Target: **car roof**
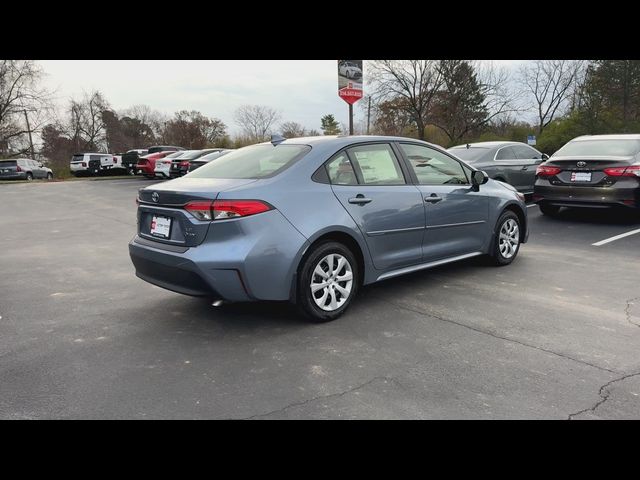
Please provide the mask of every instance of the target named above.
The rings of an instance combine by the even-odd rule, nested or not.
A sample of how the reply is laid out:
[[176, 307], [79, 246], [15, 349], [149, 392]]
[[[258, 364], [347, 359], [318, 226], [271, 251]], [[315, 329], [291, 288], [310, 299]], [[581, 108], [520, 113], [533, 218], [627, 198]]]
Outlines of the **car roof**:
[[572, 142], [576, 141], [595, 140], [640, 140], [640, 134], [606, 134], [604, 135], [586, 135], [578, 137], [571, 140]]
[[[300, 145], [308, 145], [312, 146], [317, 145], [334, 145], [340, 147], [357, 143], [376, 142], [408, 142], [419, 143], [441, 149], [444, 147], [413, 138], [394, 136], [366, 135], [327, 135], [322, 136], [298, 137], [284, 140], [281, 144]], [[262, 145], [267, 145], [271, 142], [263, 142]]]
[[449, 148], [452, 149], [459, 149], [466, 148], [467, 145], [469, 145], [469, 148], [485, 148], [489, 149], [511, 145], [528, 145], [524, 142], [506, 141], [488, 141], [486, 142], [478, 142], [466, 144], [459, 145]]
[[81, 155], [113, 155], [109, 153], [91, 152], [85, 152], [83, 153], [75, 153], [74, 156]]

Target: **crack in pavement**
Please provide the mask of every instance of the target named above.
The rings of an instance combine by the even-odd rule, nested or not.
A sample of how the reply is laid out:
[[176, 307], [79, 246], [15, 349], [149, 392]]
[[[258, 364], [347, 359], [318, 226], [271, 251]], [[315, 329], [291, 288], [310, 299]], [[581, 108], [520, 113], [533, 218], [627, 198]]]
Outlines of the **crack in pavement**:
[[283, 412], [291, 408], [303, 406], [315, 401], [325, 399], [334, 398], [338, 398], [361, 389], [377, 381], [382, 380], [395, 383], [405, 389], [405, 387], [393, 377], [377, 376], [361, 384], [343, 391], [327, 395], [321, 395], [302, 401], [289, 404], [284, 407], [266, 413], [253, 415], [242, 419], [243, 420], [249, 420], [264, 417]]
[[590, 412], [595, 413], [595, 410], [605, 403], [609, 399], [611, 392], [607, 389], [613, 384], [625, 380], [632, 377], [640, 375], [640, 371], [635, 373], [627, 374], [621, 377], [612, 380], [608, 382], [600, 387], [598, 393], [601, 398], [591, 407], [582, 410], [575, 413], [570, 414], [567, 419], [572, 420], [577, 416], [590, 411]]
[[630, 299], [626, 301], [626, 306], [624, 311], [626, 316], [626, 319], [630, 324], [640, 328], [640, 324], [634, 323], [631, 319], [631, 305], [633, 305], [633, 302], [636, 301], [640, 300], [640, 297], [636, 297]]
[[501, 336], [486, 330], [475, 327], [453, 320], [441, 317], [432, 313], [426, 312], [416, 309], [397, 304], [389, 300], [379, 299], [398, 308], [416, 313], [420, 315], [426, 316], [445, 322], [453, 324], [484, 334], [488, 335], [497, 339], [508, 341], [523, 346], [535, 349], [541, 351], [566, 359], [604, 371], [616, 374], [621, 373], [616, 371], [571, 357], [567, 355], [560, 353], [538, 346], [519, 341], [511, 338]]

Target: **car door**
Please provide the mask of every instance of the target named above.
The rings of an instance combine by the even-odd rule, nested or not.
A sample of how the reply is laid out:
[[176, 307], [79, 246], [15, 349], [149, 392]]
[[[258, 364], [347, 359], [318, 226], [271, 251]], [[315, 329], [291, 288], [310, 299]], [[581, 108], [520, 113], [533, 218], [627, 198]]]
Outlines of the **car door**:
[[38, 178], [41, 179], [46, 177], [46, 174], [44, 168], [40, 166], [40, 162], [33, 160], [29, 161], [32, 165], [33, 172], [34, 174], [34, 178]]
[[376, 269], [387, 270], [420, 263], [422, 259], [422, 239], [425, 226], [424, 206], [419, 190], [408, 181], [395, 152], [389, 143], [373, 143], [354, 146], [335, 155], [327, 164], [327, 170], [334, 194], [358, 226], [367, 244]]
[[532, 193], [535, 180], [535, 174], [537, 166], [542, 162], [542, 153], [529, 146], [523, 144], [521, 145], [515, 145], [513, 148], [517, 157], [522, 163], [522, 167], [520, 171], [522, 178], [522, 182], [523, 188], [520, 190], [524, 193]]
[[423, 260], [428, 262], [481, 251], [487, 241], [488, 198], [470, 184], [470, 176], [471, 170], [452, 157], [436, 149], [422, 145], [409, 143], [399, 143], [399, 147], [413, 175], [425, 205], [426, 227], [423, 236]]
[[510, 184], [520, 191], [524, 191], [527, 187], [526, 172], [527, 166], [527, 162], [519, 159], [512, 145], [508, 145], [497, 150], [494, 161], [496, 174], [491, 178], [503, 178]]

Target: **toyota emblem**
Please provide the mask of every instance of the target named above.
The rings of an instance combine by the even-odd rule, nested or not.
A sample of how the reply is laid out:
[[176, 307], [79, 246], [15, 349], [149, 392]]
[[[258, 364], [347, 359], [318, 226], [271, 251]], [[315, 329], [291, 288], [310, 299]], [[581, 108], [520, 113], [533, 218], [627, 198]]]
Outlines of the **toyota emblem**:
[[157, 192], [153, 192], [151, 196], [152, 199], [156, 204], [159, 200], [159, 194]]
[[577, 167], [586, 167], [587, 163], [584, 161], [578, 161], [577, 163]]

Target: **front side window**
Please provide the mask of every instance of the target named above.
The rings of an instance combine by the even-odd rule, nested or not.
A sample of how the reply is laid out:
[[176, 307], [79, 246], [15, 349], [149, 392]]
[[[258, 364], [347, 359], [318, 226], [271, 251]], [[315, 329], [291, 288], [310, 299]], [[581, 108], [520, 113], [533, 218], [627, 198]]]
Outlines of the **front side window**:
[[328, 175], [331, 183], [335, 185], [357, 185], [358, 183], [356, 174], [350, 161], [345, 152], [339, 154], [326, 165]]
[[273, 176], [281, 172], [306, 155], [312, 148], [307, 145], [301, 145], [281, 144], [274, 146], [270, 144], [262, 144], [245, 147], [225, 155], [213, 162], [210, 162], [188, 174], [189, 178], [204, 178], [255, 179]]
[[401, 148], [408, 159], [411, 166], [416, 175], [419, 184], [424, 185], [467, 184], [468, 180], [462, 165], [454, 159], [434, 149], [424, 146], [412, 144], [400, 144]]
[[372, 144], [352, 147], [348, 151], [351, 158], [354, 161], [361, 172], [363, 183], [369, 185], [391, 185], [406, 184], [402, 171], [390, 145], [386, 144]]

